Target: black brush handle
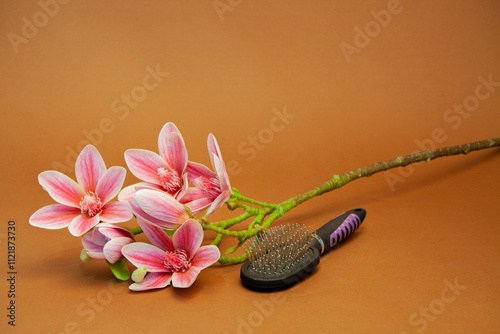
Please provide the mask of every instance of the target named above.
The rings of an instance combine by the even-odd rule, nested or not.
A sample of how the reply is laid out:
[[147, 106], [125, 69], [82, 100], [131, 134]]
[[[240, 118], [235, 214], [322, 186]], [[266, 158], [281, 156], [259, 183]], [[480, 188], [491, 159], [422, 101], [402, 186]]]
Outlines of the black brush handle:
[[346, 212], [338, 216], [319, 228], [316, 232], [317, 237], [311, 246], [318, 249], [321, 254], [328, 251], [336, 245], [346, 238], [358, 228], [366, 216], [366, 209], [358, 208]]

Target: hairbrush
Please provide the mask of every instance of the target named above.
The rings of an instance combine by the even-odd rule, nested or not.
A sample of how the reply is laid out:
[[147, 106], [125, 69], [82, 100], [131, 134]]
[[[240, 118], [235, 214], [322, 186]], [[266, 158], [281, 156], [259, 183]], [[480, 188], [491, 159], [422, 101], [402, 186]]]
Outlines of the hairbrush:
[[298, 224], [278, 226], [269, 229], [265, 232], [254, 237], [242, 246], [249, 260], [242, 265], [240, 275], [242, 283], [248, 288], [260, 291], [276, 291], [285, 289], [304, 279], [313, 272], [320, 260], [320, 256], [340, 243], [358, 228], [366, 216], [366, 211], [360, 207], [346, 212], [334, 218], [315, 231], [310, 227]]

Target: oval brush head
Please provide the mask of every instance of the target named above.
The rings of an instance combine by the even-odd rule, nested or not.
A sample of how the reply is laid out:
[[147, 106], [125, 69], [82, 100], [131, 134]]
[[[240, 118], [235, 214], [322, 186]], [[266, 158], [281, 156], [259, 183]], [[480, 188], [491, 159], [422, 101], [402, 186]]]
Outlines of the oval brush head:
[[272, 291], [284, 289], [298, 282], [308, 276], [315, 268], [319, 262], [321, 254], [317, 248], [311, 246], [316, 237], [314, 229], [296, 224], [274, 227], [259, 235], [251, 239], [248, 243], [243, 245], [249, 261], [242, 265], [240, 275], [242, 283], [247, 287], [255, 290], [264, 291]]

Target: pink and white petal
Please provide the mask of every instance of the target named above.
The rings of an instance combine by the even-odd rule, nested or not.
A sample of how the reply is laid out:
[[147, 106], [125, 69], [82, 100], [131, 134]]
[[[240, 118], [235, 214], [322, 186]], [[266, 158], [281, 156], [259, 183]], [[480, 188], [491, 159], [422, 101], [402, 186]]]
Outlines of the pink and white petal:
[[161, 181], [158, 172], [158, 168], [163, 168], [167, 169], [169, 168], [165, 160], [157, 154], [151, 151], [139, 149], [130, 149], [125, 152], [125, 159], [130, 171], [137, 177], [142, 180], [148, 182], [156, 184], [161, 185]]
[[149, 223], [144, 219], [140, 216], [138, 216], [137, 219], [138, 224], [150, 242], [154, 245], [165, 251], [175, 251], [175, 248], [171, 239], [161, 228]]
[[207, 217], [212, 214], [215, 210], [222, 206], [230, 197], [231, 196], [231, 192], [230, 191], [226, 191], [222, 193], [213, 201], [213, 202], [210, 206], [206, 214], [204, 215]]
[[163, 288], [169, 285], [171, 281], [172, 277], [172, 273], [156, 272], [149, 272], [146, 276], [140, 283], [134, 283], [129, 286], [129, 289], [135, 291], [144, 291], [154, 289], [158, 289]]
[[118, 200], [121, 201], [129, 201], [135, 199], [135, 194], [138, 190], [145, 189], [159, 190], [164, 191], [164, 189], [161, 185], [153, 184], [155, 183], [144, 182], [140, 182], [126, 187], [118, 194]]
[[183, 204], [186, 205], [193, 214], [196, 214], [203, 211], [213, 203], [213, 198], [209, 197], [211, 198], [204, 198], [192, 201], [188, 203]]
[[188, 154], [184, 142], [182, 138], [179, 134], [174, 132], [168, 135], [167, 142], [167, 151], [166, 162], [180, 175], [184, 174], [187, 166], [188, 158]]
[[168, 138], [171, 133], [177, 133], [181, 138], [182, 140], [182, 136], [180, 132], [173, 122], [169, 122], [165, 124], [160, 132], [158, 139], [158, 143], [159, 153], [162, 158], [171, 166], [170, 163], [168, 156], [169, 155]]
[[69, 225], [68, 228], [70, 232], [73, 236], [80, 236], [84, 234], [88, 231], [93, 227], [99, 223], [100, 219], [99, 215], [94, 215], [96, 216], [91, 217], [86, 214], [80, 214], [73, 219]]
[[83, 236], [82, 240], [82, 244], [83, 246], [88, 252], [101, 253], [103, 252], [103, 248], [108, 239], [103, 238], [96, 238], [95, 239], [94, 234], [96, 234], [96, 230], [93, 230], [93, 231]]
[[117, 166], [113, 166], [108, 169], [99, 181], [95, 190], [98, 196], [101, 200], [103, 204], [107, 203], [117, 195], [123, 185], [124, 179], [125, 181], [126, 172], [125, 168]]
[[186, 170], [187, 175], [188, 173], [188, 180], [196, 186], [198, 186], [196, 180], [201, 176], [208, 179], [215, 178], [217, 178], [217, 174], [213, 172], [207, 167], [206, 166], [199, 163], [189, 161]]
[[165, 192], [163, 186], [152, 183], [146, 182], [140, 182], [136, 184], [135, 185], [136, 191], [138, 191], [142, 189], [158, 190], [164, 192]]
[[211, 198], [213, 202], [214, 197], [208, 192], [202, 189], [194, 187], [189, 187], [186, 191], [183, 196], [178, 198], [178, 199], [181, 204], [185, 204], [199, 199], [205, 199], [205, 198], [209, 199]]
[[113, 263], [114, 263], [123, 257], [121, 251], [124, 246], [134, 242], [135, 241], [130, 238], [126, 237], [119, 237], [111, 240], [107, 242], [103, 249], [103, 253], [108, 262]]
[[[229, 191], [230, 194], [232, 194], [232, 190], [227, 172], [224, 172], [219, 178], [221, 186], [221, 191]], [[224, 169], [225, 171], [225, 166]]]
[[155, 218], [165, 222], [181, 224], [190, 218], [182, 204], [169, 194], [154, 190], [144, 189], [138, 191], [136, 194], [136, 200], [141, 209]]
[[184, 249], [187, 253], [188, 259], [191, 260], [200, 246], [203, 240], [203, 230], [201, 226], [197, 221], [193, 219], [189, 219], [174, 233], [172, 238], [173, 244], [176, 249]]
[[180, 203], [187, 206], [191, 212], [196, 213], [200, 212], [209, 206], [213, 202], [214, 198], [211, 194], [201, 189], [193, 187], [190, 187], [180, 199]]
[[87, 251], [87, 255], [92, 258], [94, 259], [98, 259], [102, 260], [106, 258], [105, 257], [103, 253], [101, 252], [99, 252]]
[[106, 204], [102, 207], [102, 211], [100, 214], [100, 218], [103, 222], [114, 223], [124, 222], [132, 219], [133, 215], [131, 208], [128, 202], [111, 202]]
[[183, 197], [188, 190], [189, 188], [188, 181], [188, 177], [187, 173], [184, 173], [182, 176], [182, 184], [181, 188], [178, 192], [174, 197], [178, 200]]
[[73, 207], [61, 204], [53, 204], [44, 207], [36, 211], [29, 219], [29, 223], [34, 226], [43, 228], [48, 229], [59, 229], [67, 227], [75, 217], [81, 214], [80, 209]]
[[213, 158], [214, 163], [215, 163], [214, 167], [218, 176], [219, 181], [220, 183], [220, 187], [221, 191], [229, 190], [231, 191], [228, 174], [227, 173], [223, 160], [219, 158], [214, 155]]
[[173, 230], [177, 229], [180, 225], [180, 224], [166, 222], [151, 216], [141, 209], [136, 200], [132, 200], [128, 202], [131, 206], [133, 212], [136, 217], [140, 217], [142, 218], [147, 222], [154, 225], [164, 229]]
[[219, 260], [220, 256], [220, 252], [218, 247], [214, 245], [207, 245], [205, 246], [201, 246], [196, 253], [191, 261], [192, 266], [200, 269], [201, 270], [213, 264]]
[[155, 246], [145, 243], [139, 242], [135, 242], [122, 247], [122, 253], [132, 264], [138, 268], [146, 268], [150, 272], [165, 272], [166, 270], [164, 265], [165, 255], [165, 251]]
[[117, 226], [113, 224], [105, 223], [101, 223], [98, 227], [98, 231], [105, 237], [109, 239], [117, 238], [121, 237], [125, 237], [129, 238], [134, 239], [134, 235], [127, 229], [123, 227]]
[[135, 184], [126, 187], [121, 190], [118, 195], [118, 200], [123, 202], [132, 200], [136, 197], [135, 196], [136, 191]]
[[172, 285], [177, 288], [187, 288], [191, 286], [193, 284], [200, 272], [200, 268], [192, 267], [187, 270], [187, 271], [183, 272], [179, 272], [173, 273], [172, 278]]
[[40, 184], [49, 194], [58, 203], [78, 208], [80, 208], [80, 202], [85, 194], [84, 189], [76, 182], [67, 176], [57, 171], [46, 171], [39, 174], [38, 179]]
[[78, 157], [76, 161], [75, 168], [75, 172], [78, 183], [81, 185], [86, 192], [92, 191], [93, 192], [96, 188], [99, 181], [106, 171], [106, 167], [102, 157], [98, 151], [94, 146], [89, 144], [82, 150]]
[[215, 168], [213, 157], [214, 153], [219, 159], [222, 159], [222, 156], [220, 151], [219, 146], [215, 137], [212, 133], [210, 133], [207, 140], [207, 145], [212, 165]]
[[90, 232], [84, 236], [91, 235], [92, 241], [96, 244], [101, 246], [101, 248], [104, 246], [109, 239], [110, 238], [108, 238], [100, 232], [100, 225], [98, 226]]

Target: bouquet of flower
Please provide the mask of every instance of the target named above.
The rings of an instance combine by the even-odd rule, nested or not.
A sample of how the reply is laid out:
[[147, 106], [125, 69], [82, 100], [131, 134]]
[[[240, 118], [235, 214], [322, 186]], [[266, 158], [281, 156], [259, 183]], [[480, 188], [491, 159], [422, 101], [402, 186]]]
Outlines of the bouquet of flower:
[[[229, 179], [218, 143], [211, 133], [208, 137], [208, 147], [212, 168], [189, 160], [184, 140], [174, 123], [166, 123], [161, 130], [158, 139], [159, 153], [140, 149], [130, 149], [125, 152], [125, 160], [129, 170], [142, 181], [122, 189], [126, 174], [125, 168], [116, 166], [107, 168], [101, 155], [94, 146], [88, 145], [80, 152], [75, 165], [76, 181], [57, 171], [45, 171], [38, 175], [39, 183], [58, 204], [48, 205], [35, 212], [29, 219], [30, 225], [48, 229], [59, 229], [67, 227], [73, 236], [81, 237], [83, 248], [80, 258], [85, 262], [92, 258], [106, 260], [115, 276], [122, 280], [134, 280], [129, 289], [138, 291], [163, 288], [171, 284], [175, 287], [186, 288], [191, 286], [201, 270], [215, 263], [241, 263], [247, 259], [247, 255], [235, 256], [221, 256], [218, 245], [224, 235], [237, 239], [237, 244], [225, 251], [226, 255], [233, 253], [248, 239], [268, 229], [274, 221], [296, 206], [314, 197], [341, 187], [354, 180], [393, 168], [446, 156], [466, 153], [500, 145], [500, 138], [491, 139], [462, 145], [414, 153], [334, 176], [324, 183], [308, 192], [278, 203], [266, 203], [243, 196], [237, 189], [231, 188]], [[225, 203], [230, 210], [243, 209], [240, 215], [227, 220], [211, 223], [208, 217]], [[204, 230], [214, 231], [217, 235], [210, 245], [202, 245]], [[248, 219], [253, 219], [247, 228], [237, 231], [229, 228]], [[135, 216], [138, 228], [126, 228], [116, 224], [129, 221]], [[134, 237], [143, 232], [150, 243], [138, 242]], [[126, 260], [130, 261], [137, 269], [130, 275]], [[112, 201], [116, 196], [119, 201]]]

